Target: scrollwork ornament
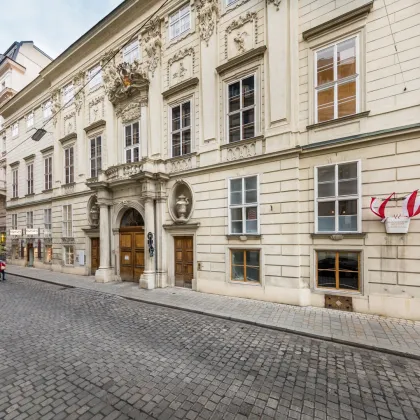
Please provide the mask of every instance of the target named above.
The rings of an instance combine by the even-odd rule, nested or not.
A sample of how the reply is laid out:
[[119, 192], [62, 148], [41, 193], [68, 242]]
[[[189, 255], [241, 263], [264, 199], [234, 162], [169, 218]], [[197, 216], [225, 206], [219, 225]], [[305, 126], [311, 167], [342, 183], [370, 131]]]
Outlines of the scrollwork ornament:
[[200, 32], [200, 36], [207, 46], [209, 45], [209, 41], [215, 30], [217, 21], [219, 17], [219, 8], [217, 0], [198, 0], [197, 8], [198, 14], [198, 21]]
[[160, 53], [162, 45], [160, 25], [160, 19], [161, 18], [157, 17], [151, 20], [147, 26], [143, 35], [143, 39], [144, 49], [148, 57], [148, 69], [153, 78], [156, 69], [159, 64], [160, 60]]
[[279, 7], [280, 7], [281, 0], [267, 0], [267, 5], [273, 4], [276, 8], [276, 11], [279, 11]]
[[84, 91], [85, 90], [81, 89], [84, 83], [85, 74], [81, 71], [74, 76], [73, 81], [74, 89], [76, 93], [74, 99], [75, 108], [77, 112], [78, 116], [79, 114], [83, 104], [84, 96]]
[[61, 107], [60, 100], [60, 91], [61, 90], [57, 89], [51, 93], [51, 103], [52, 103], [51, 107], [53, 118], [53, 122], [54, 128], [57, 124], [58, 120], [58, 111], [59, 113]]

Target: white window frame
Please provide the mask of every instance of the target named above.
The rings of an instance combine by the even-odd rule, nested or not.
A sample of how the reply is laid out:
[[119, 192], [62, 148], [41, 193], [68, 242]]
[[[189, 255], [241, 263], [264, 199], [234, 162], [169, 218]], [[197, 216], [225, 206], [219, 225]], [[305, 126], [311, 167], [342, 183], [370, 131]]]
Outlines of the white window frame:
[[[362, 187], [361, 176], [362, 172], [361, 165], [361, 160], [350, 160], [341, 162], [331, 163], [314, 167], [314, 201], [315, 233], [324, 234], [336, 234], [351, 233], [353, 234], [362, 232]], [[338, 165], [350, 164], [348, 163], [357, 163], [357, 195], [338, 196]], [[338, 201], [352, 200], [357, 199], [357, 231], [342, 231], [338, 230], [338, 219], [339, 215], [338, 206]], [[326, 167], [329, 166], [335, 166], [335, 197], [326, 197], [318, 198], [318, 168]], [[331, 202], [335, 200], [335, 230], [331, 231], [318, 231], [318, 202]]]
[[[323, 122], [332, 121], [338, 118], [338, 85], [344, 84], [354, 80], [356, 81], [356, 110], [355, 114], [359, 113], [361, 108], [360, 76], [361, 55], [360, 52], [360, 34], [353, 34], [351, 36], [334, 41], [320, 47], [314, 50], [314, 112], [315, 116], [314, 121], [318, 124], [318, 97], [317, 92], [328, 89], [334, 86], [334, 118], [331, 120], [321, 121]], [[337, 77], [337, 45], [351, 39], [355, 39], [356, 61], [356, 75], [343, 79], [338, 82]], [[326, 84], [322, 85], [322, 89], [318, 89], [317, 70], [317, 54], [321, 51], [329, 48], [334, 46], [334, 81]]]
[[[168, 36], [170, 41], [174, 40], [191, 31], [192, 23], [191, 11], [191, 7], [189, 3], [187, 3], [180, 7], [169, 15], [169, 25], [168, 32], [169, 30]], [[189, 17], [189, 21], [188, 28], [176, 35], [173, 34], [173, 32], [172, 28], [176, 25], [181, 25], [181, 17], [183, 17], [187, 15], [187, 13]], [[183, 9], [188, 9], [188, 12], [181, 16], [180, 14]], [[181, 28], [178, 29], [181, 31]]]
[[51, 156], [46, 156], [44, 159], [44, 190], [46, 191], [52, 189], [52, 185], [53, 181], [52, 177], [53, 173], [53, 166], [52, 168], [53, 157]]
[[19, 194], [19, 172], [18, 168], [14, 168], [13, 170], [12, 168], [12, 198], [18, 198]]
[[32, 162], [28, 164], [27, 165], [27, 195], [35, 194], [34, 193], [34, 163]]
[[230, 7], [230, 6], [238, 1], [239, 0], [226, 0], [226, 7]]
[[[173, 104], [169, 106], [170, 118], [170, 157], [180, 157], [185, 156], [193, 152], [193, 129], [194, 125], [193, 120], [193, 106], [194, 106], [192, 98], [189, 98], [182, 101]], [[187, 127], [182, 127], [182, 106], [189, 102], [190, 104], [190, 125]], [[177, 156], [173, 156], [173, 133], [181, 133], [181, 141], [180, 146], [181, 154]], [[179, 106], [181, 111], [180, 116], [181, 123], [180, 121], [181, 128], [172, 132], [173, 122], [173, 109]], [[190, 152], [186, 154], [182, 154], [183, 136], [183, 132], [189, 129], [190, 131]]]
[[[90, 177], [93, 178], [98, 176], [100, 170], [102, 170], [102, 144], [103, 146], [102, 137], [104, 137], [100, 134], [89, 138], [89, 163]], [[95, 143], [95, 157], [92, 158], [92, 149], [91, 144], [93, 140]], [[101, 151], [99, 155], [97, 153], [98, 139], [100, 139], [101, 146]], [[93, 174], [92, 164], [92, 161], [95, 161], [95, 169]], [[101, 162], [99, 169], [98, 167], [98, 160]]]
[[46, 209], [44, 209], [44, 229], [47, 231], [51, 231], [52, 227], [52, 209], [50, 208]]
[[69, 204], [67, 205], [63, 205], [62, 212], [62, 233], [63, 237], [67, 237], [69, 238], [73, 237], [73, 211], [72, 206], [73, 205]]
[[88, 79], [89, 77], [89, 89], [91, 89], [96, 88], [96, 87], [101, 85], [103, 81], [102, 76], [102, 68], [100, 64], [98, 64], [98, 65], [92, 68], [89, 72]]
[[[64, 177], [65, 185], [74, 183], [75, 161], [75, 150], [74, 145], [73, 145], [64, 149]], [[72, 150], [73, 158], [72, 163], [69, 163], [69, 165], [66, 164], [66, 154], [71, 152], [69, 151]], [[68, 175], [67, 171], [69, 171]], [[69, 158], [70, 160], [70, 155]]]
[[138, 40], [139, 39], [136, 39], [126, 46], [124, 47], [123, 52], [123, 62], [132, 63], [136, 60], [140, 62], [140, 44]]
[[17, 229], [18, 225], [18, 215], [17, 213], [13, 213], [11, 216], [11, 229]]
[[28, 130], [34, 126], [34, 113], [33, 111], [29, 113], [26, 118], [26, 124]]
[[52, 102], [53, 101], [49, 100], [43, 104], [43, 119], [45, 120], [51, 117], [52, 115]]
[[26, 212], [26, 228], [29, 229], [33, 229], [33, 211], [30, 211]]
[[[64, 258], [63, 258], [65, 266], [74, 266], [75, 259], [74, 252], [74, 246], [72, 245], [66, 245], [64, 247], [63, 245], [63, 250]], [[69, 257], [72, 256], [72, 263]]]
[[[225, 90], [226, 94], [225, 99], [225, 110], [226, 120], [225, 124], [226, 130], [226, 144], [234, 144], [244, 140], [248, 140], [255, 137], [259, 135], [259, 124], [258, 124], [260, 116], [259, 113], [259, 83], [257, 71], [253, 71], [242, 76], [234, 79], [225, 81]], [[242, 81], [252, 76], [254, 77], [254, 105], [249, 107], [241, 108], [238, 110], [233, 112], [229, 112], [229, 86], [238, 82], [240, 82], [240, 102], [242, 105]], [[242, 127], [243, 127], [242, 120], [242, 113], [247, 110], [251, 109], [254, 108], [254, 136], [246, 139], [243, 138]], [[231, 143], [230, 141], [229, 120], [229, 116], [240, 113], [240, 140]]]
[[[123, 159], [124, 163], [137, 163], [137, 162], [141, 161], [141, 124], [140, 120], [137, 120], [123, 125]], [[133, 125], [135, 124], [138, 123], [139, 127], [139, 142], [135, 144], [132, 143], [131, 146], [126, 146], [126, 128], [127, 126], [131, 126], [131, 135], [133, 138]], [[133, 150], [138, 147], [139, 151], [139, 157], [138, 161], [134, 161], [133, 158]], [[130, 149], [131, 161], [127, 162], [126, 155], [126, 151]]]
[[19, 122], [17, 122], [13, 124], [11, 128], [12, 133], [12, 137], [17, 137], [19, 134]]
[[[244, 176], [228, 178], [228, 235], [251, 236], [260, 235], [260, 179], [259, 174], [253, 174]], [[256, 177], [257, 181], [257, 202], [248, 204], [232, 205], [231, 202], [231, 181], [239, 179], [254, 178], [252, 177]], [[247, 233], [246, 230], [246, 207], [257, 207], [257, 232]], [[231, 219], [231, 208], [242, 208], [242, 232], [232, 232]], [[242, 193], [243, 201], [245, 198], [244, 181], [242, 181]], [[245, 226], [245, 232], [243, 231]]]
[[63, 106], [67, 106], [73, 103], [74, 99], [74, 87], [73, 83], [68, 83], [63, 89]]

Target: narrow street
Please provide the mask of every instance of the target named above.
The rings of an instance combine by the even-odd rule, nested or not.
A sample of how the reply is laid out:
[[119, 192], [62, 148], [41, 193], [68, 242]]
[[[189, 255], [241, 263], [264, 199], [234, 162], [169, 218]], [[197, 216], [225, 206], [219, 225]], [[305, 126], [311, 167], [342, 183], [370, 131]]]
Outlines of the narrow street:
[[270, 419], [420, 419], [420, 362], [379, 352], [360, 349], [182, 311], [132, 301], [98, 292], [46, 284], [10, 275], [6, 282], [0, 282], [0, 419], [81, 419]]

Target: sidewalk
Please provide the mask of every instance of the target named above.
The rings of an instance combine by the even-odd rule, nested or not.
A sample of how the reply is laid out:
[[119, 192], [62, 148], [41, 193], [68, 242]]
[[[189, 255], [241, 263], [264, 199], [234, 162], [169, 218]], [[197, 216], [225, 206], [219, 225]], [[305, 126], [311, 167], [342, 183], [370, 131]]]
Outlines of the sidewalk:
[[321, 308], [309, 307], [302, 307], [201, 293], [186, 289], [174, 288], [147, 290], [140, 289], [136, 283], [95, 283], [94, 278], [53, 272], [44, 270], [15, 266], [8, 264], [6, 274], [19, 276], [60, 285], [87, 289], [115, 295], [142, 302], [214, 316], [231, 320], [299, 334], [321, 339], [380, 351], [413, 358], [420, 359], [420, 321], [410, 321], [356, 313], [351, 313]]

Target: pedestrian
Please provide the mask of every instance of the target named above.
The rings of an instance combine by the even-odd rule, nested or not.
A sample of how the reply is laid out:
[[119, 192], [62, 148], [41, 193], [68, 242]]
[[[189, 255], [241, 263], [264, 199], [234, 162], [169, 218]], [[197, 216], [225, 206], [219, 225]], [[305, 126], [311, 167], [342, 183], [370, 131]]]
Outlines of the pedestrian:
[[6, 272], [5, 273], [6, 267], [6, 262], [2, 260], [0, 260], [0, 265], [1, 277], [4, 282], [6, 280], [5, 276]]

